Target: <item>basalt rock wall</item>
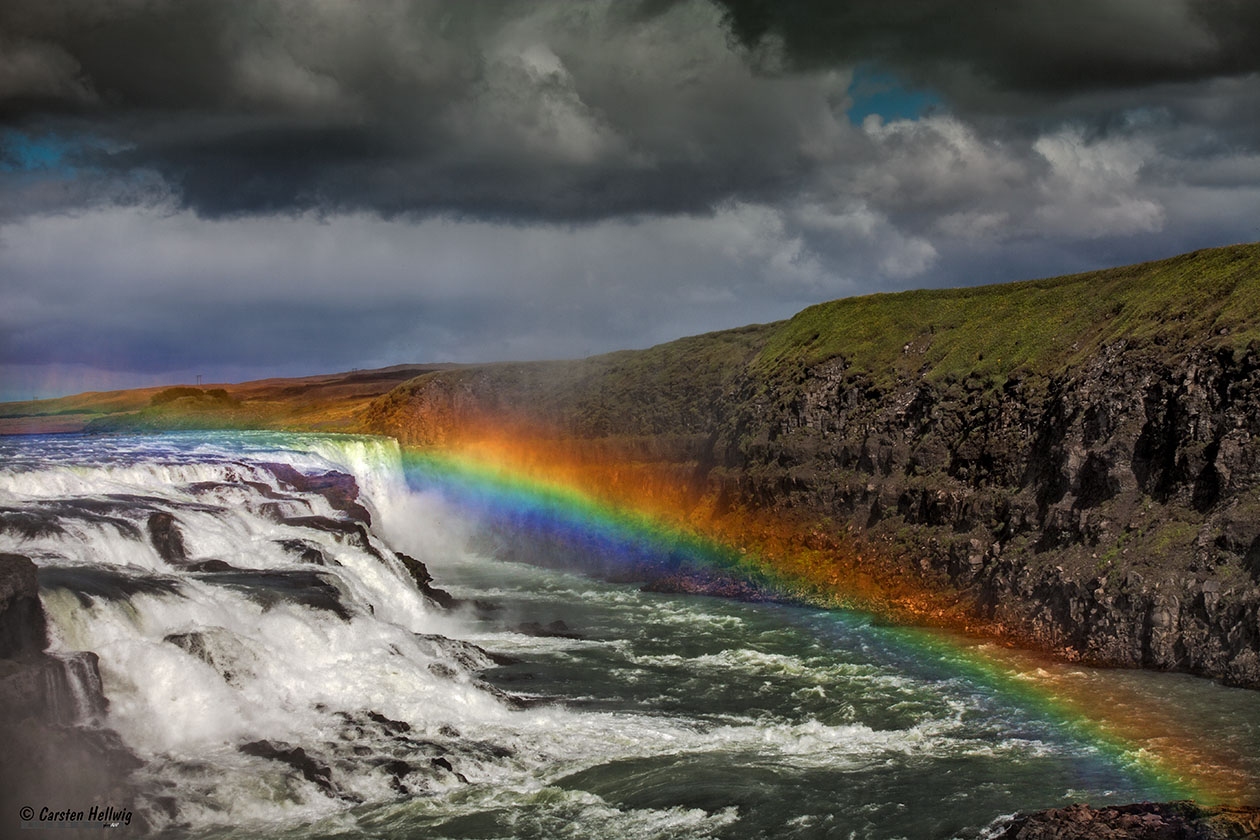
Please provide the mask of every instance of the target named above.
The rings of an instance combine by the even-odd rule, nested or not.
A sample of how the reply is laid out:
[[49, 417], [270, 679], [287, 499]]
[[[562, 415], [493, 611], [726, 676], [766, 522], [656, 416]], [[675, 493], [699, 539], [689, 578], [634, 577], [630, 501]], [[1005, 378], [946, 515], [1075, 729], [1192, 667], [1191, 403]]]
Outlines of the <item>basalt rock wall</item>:
[[1120, 341], [1083, 367], [1053, 377], [1013, 376], [996, 388], [974, 379], [902, 384], [883, 392], [839, 358], [809, 370], [789, 386], [758, 393], [752, 382], [732, 399], [733, 414], [720, 423], [711, 455], [710, 485], [728, 502], [801, 511], [876, 540], [928, 578], [957, 590], [981, 627], [1030, 645], [1100, 664], [1182, 670], [1260, 688], [1260, 361], [1255, 350], [1191, 354], [1172, 367]]
[[[733, 378], [696, 433], [667, 443], [628, 422], [611, 437], [571, 426], [571, 446], [587, 450], [605, 448], [610, 458], [638, 460], [694, 485], [696, 496], [707, 496], [719, 512], [741, 506], [779, 512], [857, 534], [938, 589], [953, 591], [967, 610], [971, 628], [1089, 663], [1186, 671], [1260, 688], [1260, 358], [1255, 350], [1191, 353], [1172, 365], [1122, 341], [1106, 346], [1090, 363], [1050, 376], [1015, 374], [997, 384], [967, 377], [884, 385], [840, 356], [773, 382], [746, 374]], [[435, 416], [453, 423], [475, 415], [483, 389], [493, 388], [495, 405], [509, 398], [510, 380], [465, 378], [458, 387], [447, 381], [413, 389], [382, 416], [376, 430], [397, 435], [405, 443], [427, 445]]]
[[1244, 245], [1084, 275], [979, 288], [880, 295], [819, 304], [790, 319], [577, 361], [491, 365], [427, 374], [376, 400], [365, 413], [363, 430], [396, 436], [403, 444], [442, 445], [472, 425], [509, 421], [535, 433], [541, 428], [589, 461], [594, 453], [690, 485], [686, 497], [718, 515], [752, 509], [867, 543], [889, 574], [911, 575], [950, 598], [970, 629], [1090, 663], [1186, 671], [1260, 689], [1260, 298], [1260, 245]]

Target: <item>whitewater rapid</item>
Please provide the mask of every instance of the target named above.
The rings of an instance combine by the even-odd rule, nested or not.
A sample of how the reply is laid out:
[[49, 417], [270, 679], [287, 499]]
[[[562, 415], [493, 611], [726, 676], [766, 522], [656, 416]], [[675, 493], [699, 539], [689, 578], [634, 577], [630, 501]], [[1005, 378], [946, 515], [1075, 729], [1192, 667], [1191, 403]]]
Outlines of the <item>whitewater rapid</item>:
[[[394, 441], [367, 437], [262, 433], [192, 433], [143, 437], [48, 437], [0, 440], [0, 551], [28, 556], [37, 564], [53, 653], [95, 652], [108, 709], [81, 707], [79, 724], [110, 727], [142, 762], [133, 779], [145, 823], [178, 835], [533, 837], [975, 837], [995, 815], [1087, 794], [1095, 801], [1128, 801], [1148, 794], [1088, 747], [1059, 740], [1032, 718], [932, 665], [907, 658], [858, 619], [819, 611], [645, 593], [636, 586], [496, 560], [469, 549], [478, 526], [439, 496], [409, 485]], [[1206, 698], [1197, 683], [1171, 682], [1165, 688], [1226, 717], [1255, 718], [1230, 693]], [[423, 563], [460, 602], [447, 609], [424, 594], [408, 567], [408, 557]], [[533, 630], [557, 618], [573, 631], [547, 635]]]
[[[452, 549], [454, 535], [417, 524], [416, 517], [441, 518], [405, 490], [393, 441], [347, 437], [289, 438], [272, 435], [219, 435], [214, 441], [192, 436], [139, 439], [45, 439], [35, 451], [9, 451], [0, 478], [0, 505], [8, 519], [3, 550], [27, 555], [40, 567], [42, 599], [51, 621], [51, 652], [95, 651], [109, 708], [104, 720], [144, 762], [139, 786], [150, 793], [146, 817], [153, 826], [243, 826], [305, 822], [362, 804], [437, 794], [470, 784], [506, 784], [558, 759], [573, 761], [596, 742], [601, 758], [643, 738], [633, 721], [592, 720], [556, 707], [535, 709], [479, 680], [475, 674], [496, 664], [480, 648], [458, 641], [461, 620], [422, 595], [384, 534], [412, 534], [402, 541], [418, 553]], [[350, 521], [319, 492], [304, 492], [277, 477], [276, 463], [314, 477], [338, 472], [354, 476], [373, 527], [343, 531], [329, 525]], [[264, 741], [283, 749], [299, 747], [329, 774], [311, 780], [281, 761], [243, 751], [241, 746]], [[163, 557], [151, 532], [154, 515], [170, 516], [185, 550], [180, 558]]]

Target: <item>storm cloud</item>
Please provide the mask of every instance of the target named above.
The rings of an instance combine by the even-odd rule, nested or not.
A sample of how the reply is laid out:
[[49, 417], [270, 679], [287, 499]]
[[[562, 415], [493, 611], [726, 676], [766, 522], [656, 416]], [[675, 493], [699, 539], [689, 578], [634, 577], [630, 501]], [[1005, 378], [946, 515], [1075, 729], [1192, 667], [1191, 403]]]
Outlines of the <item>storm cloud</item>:
[[752, 47], [778, 39], [789, 63], [796, 68], [827, 66], [838, 62], [879, 61], [907, 72], [921, 82], [946, 86], [953, 101], [974, 106], [987, 97], [1008, 107], [1016, 97], [1042, 98], [1100, 90], [1149, 86], [1166, 82], [1192, 82], [1220, 76], [1247, 74], [1260, 70], [1260, 56], [1254, 46], [1260, 33], [1260, 8], [1246, 0], [1062, 0], [1053, 4], [1034, 0], [962, 5], [952, 0], [910, 0], [900, 3], [858, 0], [843, 3], [813, 2], [779, 3], [772, 0], [720, 0], [732, 29], [742, 43]]
[[4, 297], [0, 359], [28, 391], [41, 365], [85, 366], [146, 376], [195, 370], [290, 372], [381, 363], [580, 355], [788, 314], [813, 301], [862, 292], [1019, 279], [1147, 258], [1260, 236], [1260, 7], [1244, 0], [1021, 0], [966, 8], [950, 2], [668, 2], [228, 2], [224, 0], [11, 0], [0, 7], [0, 276]]

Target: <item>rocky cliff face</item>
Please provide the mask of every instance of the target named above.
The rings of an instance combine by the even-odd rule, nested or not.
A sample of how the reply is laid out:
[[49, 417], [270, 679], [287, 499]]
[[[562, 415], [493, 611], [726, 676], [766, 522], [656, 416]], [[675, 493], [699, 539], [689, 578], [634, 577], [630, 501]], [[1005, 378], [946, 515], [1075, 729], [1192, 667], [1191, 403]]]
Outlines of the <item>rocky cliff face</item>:
[[[628, 422], [611, 437], [571, 424], [565, 433], [605, 447], [612, 457], [652, 462], [661, 470], [692, 477], [696, 496], [707, 496], [719, 512], [743, 506], [782, 513], [855, 534], [878, 547], [886, 562], [958, 597], [971, 629], [1093, 664], [1186, 671], [1260, 689], [1260, 357], [1255, 350], [1189, 354], [1170, 366], [1146, 350], [1111, 344], [1089, 363], [1051, 376], [1013, 375], [998, 385], [967, 377], [934, 382], [901, 380], [890, 387], [839, 357], [771, 382], [745, 373], [733, 378], [694, 435], [661, 447], [659, 437]], [[375, 428], [411, 443], [431, 443], [436, 426], [457, 427], [483, 406], [524, 399], [503, 376], [465, 377], [457, 384], [442, 379], [397, 399]]]
[[46, 623], [38, 588], [36, 566], [27, 557], [0, 553], [0, 742], [5, 743], [6, 759], [0, 765], [0, 809], [5, 825], [17, 825], [20, 806], [58, 805], [87, 808], [93, 804], [129, 807], [133, 795], [126, 777], [141, 763], [123, 744], [115, 732], [100, 725], [107, 706], [94, 653], [47, 654]]
[[709, 510], [756, 509], [867, 542], [891, 576], [912, 575], [955, 600], [971, 629], [1094, 664], [1181, 670], [1260, 689], [1260, 247], [1250, 244], [1088, 275], [976, 289], [877, 296], [814, 306], [789, 321], [696, 337], [642, 351], [564, 363], [485, 366], [415, 379], [375, 402], [365, 414], [365, 428], [420, 445], [440, 443], [465, 424], [509, 419], [581, 446], [687, 479]]
[[1191, 354], [1170, 367], [1120, 341], [1083, 367], [1051, 377], [1012, 376], [996, 389], [971, 378], [932, 384], [905, 382], [884, 392], [839, 358], [805, 371], [801, 378], [767, 391], [748, 381], [730, 402], [734, 412], [716, 427], [710, 479], [729, 501], [806, 511], [891, 543], [900, 560], [961, 593], [981, 627], [1032, 645], [1099, 664], [1182, 670], [1260, 688], [1260, 360], [1255, 351]]

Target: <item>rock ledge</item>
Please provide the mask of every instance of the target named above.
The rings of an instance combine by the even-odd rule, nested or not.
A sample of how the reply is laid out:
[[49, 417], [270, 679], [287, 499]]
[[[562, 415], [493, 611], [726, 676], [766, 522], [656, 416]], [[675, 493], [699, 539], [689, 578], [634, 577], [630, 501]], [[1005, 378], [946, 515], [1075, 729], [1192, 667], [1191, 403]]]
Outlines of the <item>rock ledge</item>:
[[1018, 815], [994, 834], [988, 834], [989, 840], [1238, 840], [1242, 838], [1260, 838], [1260, 808], [1227, 806], [1204, 807], [1188, 800], [1166, 803], [1145, 803], [1095, 808], [1082, 804]]

